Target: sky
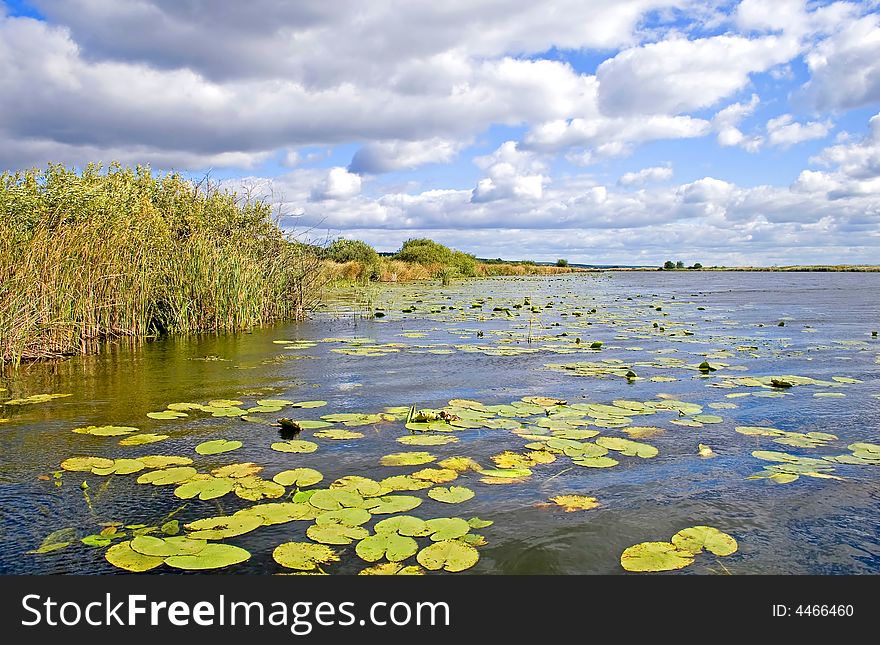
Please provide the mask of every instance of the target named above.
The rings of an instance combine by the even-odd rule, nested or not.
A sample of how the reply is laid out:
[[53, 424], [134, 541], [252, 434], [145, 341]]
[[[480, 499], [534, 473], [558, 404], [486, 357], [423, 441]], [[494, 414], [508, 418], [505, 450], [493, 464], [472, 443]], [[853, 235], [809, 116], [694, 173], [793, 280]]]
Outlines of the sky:
[[880, 263], [880, 1], [730, 0], [443, 0], [250, 0], [246, 3], [197, 0], [0, 0], [0, 170], [16, 170], [58, 162], [80, 167], [90, 162], [140, 164], [197, 178], [209, 175], [230, 189], [274, 204], [284, 226], [310, 242], [354, 237], [393, 252], [409, 237], [428, 237], [479, 256], [597, 264], [654, 265], [669, 259], [706, 265]]

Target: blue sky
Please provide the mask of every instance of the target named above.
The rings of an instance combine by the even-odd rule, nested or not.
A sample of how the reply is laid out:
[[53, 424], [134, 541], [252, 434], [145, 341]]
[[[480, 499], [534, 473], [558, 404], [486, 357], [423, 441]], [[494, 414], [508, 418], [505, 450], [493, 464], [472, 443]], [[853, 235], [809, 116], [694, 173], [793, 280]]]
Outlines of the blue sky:
[[361, 238], [388, 252], [410, 236], [427, 236], [484, 257], [569, 258], [572, 262], [654, 264], [672, 256], [702, 264], [880, 263], [880, 19], [878, 2], [635, 0], [558, 0], [544, 4], [515, 0], [427, 2], [394, 0], [364, 4], [355, 0], [223, 3], [206, 13], [195, 0], [0, 0], [0, 169], [13, 170], [58, 161], [73, 165], [117, 160], [200, 177], [208, 172], [228, 187], [275, 202], [288, 229], [310, 239]]

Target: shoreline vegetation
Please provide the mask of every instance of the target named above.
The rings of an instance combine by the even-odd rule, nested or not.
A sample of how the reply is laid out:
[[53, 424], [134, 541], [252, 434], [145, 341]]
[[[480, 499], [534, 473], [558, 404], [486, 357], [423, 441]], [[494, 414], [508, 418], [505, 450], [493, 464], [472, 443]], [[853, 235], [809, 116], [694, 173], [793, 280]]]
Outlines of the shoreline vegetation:
[[286, 320], [301, 320], [320, 303], [324, 291], [337, 285], [438, 280], [442, 286], [462, 277], [530, 276], [619, 271], [880, 271], [880, 266], [705, 267], [669, 261], [662, 267], [603, 267], [572, 264], [564, 258], [552, 263], [482, 259], [424, 238], [407, 240], [395, 254], [380, 254], [364, 242], [340, 238], [326, 245], [308, 244], [281, 229], [271, 205], [226, 191], [207, 181], [195, 183], [177, 174], [155, 175], [146, 167], [126, 168], [115, 162], [105, 169], [91, 164], [79, 172], [54, 163], [43, 169], [0, 173], [0, 366], [91, 353], [104, 341], [191, 333], [237, 331]]

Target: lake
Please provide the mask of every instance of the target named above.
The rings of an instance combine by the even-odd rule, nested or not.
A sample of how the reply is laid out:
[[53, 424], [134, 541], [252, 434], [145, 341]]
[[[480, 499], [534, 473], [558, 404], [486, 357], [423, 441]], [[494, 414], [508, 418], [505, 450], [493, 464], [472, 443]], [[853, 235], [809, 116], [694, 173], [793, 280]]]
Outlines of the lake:
[[[293, 485], [262, 485], [280, 471], [315, 468], [324, 480], [301, 490], [320, 489], [347, 475], [380, 480], [430, 469], [420, 489], [394, 491], [358, 480], [335, 490], [360, 490], [363, 496], [418, 497], [418, 507], [399, 512], [421, 518], [480, 518], [493, 524], [469, 530], [468, 549], [476, 548], [480, 560], [463, 574], [622, 574], [621, 553], [639, 542], [667, 541], [684, 527], [710, 525], [736, 538], [739, 550], [725, 558], [704, 552], [674, 574], [877, 574], [880, 568], [880, 370], [880, 280], [879, 273], [632, 272], [457, 281], [448, 286], [418, 283], [340, 290], [310, 320], [235, 334], [164, 338], [105, 346], [100, 353], [52, 364], [28, 365], [0, 380], [0, 490], [0, 573], [122, 573], [103, 557], [108, 544], [119, 544], [139, 533], [164, 537], [161, 527], [214, 517], [269, 503], [311, 504]], [[72, 457], [136, 460], [144, 455], [184, 456], [200, 474], [231, 464], [256, 463], [244, 472], [220, 471], [227, 493], [212, 499], [180, 499], [171, 485], [139, 484], [137, 479], [156, 469], [128, 462], [93, 462], [128, 475], [61, 469], [60, 463]], [[284, 542], [311, 542], [306, 533], [325, 506], [308, 519], [268, 523], [221, 541], [248, 550], [250, 559], [222, 571], [252, 574], [289, 572], [273, 559], [273, 549]], [[347, 545], [331, 545], [337, 559], [320, 566], [329, 574], [353, 574], [371, 565], [355, 553], [356, 542], [380, 520], [395, 516], [392, 501], [386, 513], [373, 513]], [[408, 408], [438, 410], [458, 398], [447, 419], [405, 427]], [[568, 512], [550, 499], [566, 494], [594, 498], [596, 507]], [[440, 502], [427, 493], [444, 487], [464, 487], [475, 495], [457, 503]], [[142, 432], [100, 437], [71, 431], [92, 426], [134, 427]], [[270, 425], [280, 417], [313, 421], [339, 414], [295, 433]], [[404, 452], [430, 453], [410, 466], [382, 465], [383, 456]], [[243, 444], [230, 452], [201, 455], [194, 447], [219, 439]], [[291, 441], [317, 444], [315, 452], [281, 452], [275, 448]], [[154, 443], [119, 445], [143, 432], [168, 436]], [[3, 405], [38, 394], [69, 394], [43, 402]], [[179, 418], [151, 418], [146, 415], [182, 405]], [[41, 552], [35, 554], [46, 536], [64, 529]], [[416, 535], [419, 550], [433, 544], [430, 536]], [[165, 564], [154, 573], [180, 573]], [[711, 449], [712, 456], [700, 456], [700, 443]]]

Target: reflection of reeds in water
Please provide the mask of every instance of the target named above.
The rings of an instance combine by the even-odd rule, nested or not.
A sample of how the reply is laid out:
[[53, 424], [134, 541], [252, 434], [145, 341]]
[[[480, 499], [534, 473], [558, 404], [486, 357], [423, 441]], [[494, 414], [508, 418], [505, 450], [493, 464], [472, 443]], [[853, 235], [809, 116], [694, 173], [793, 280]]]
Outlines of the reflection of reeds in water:
[[273, 221], [269, 206], [237, 199], [234, 195], [210, 189], [196, 190], [191, 183], [176, 176], [153, 178], [147, 170], [126, 170], [113, 166], [106, 174], [90, 166], [81, 175], [53, 165], [47, 171], [0, 175], [0, 363], [88, 352], [93, 344], [116, 337], [153, 335], [168, 332], [237, 330], [281, 319], [299, 319], [313, 305], [322, 275], [314, 258], [303, 245], [289, 241]]

